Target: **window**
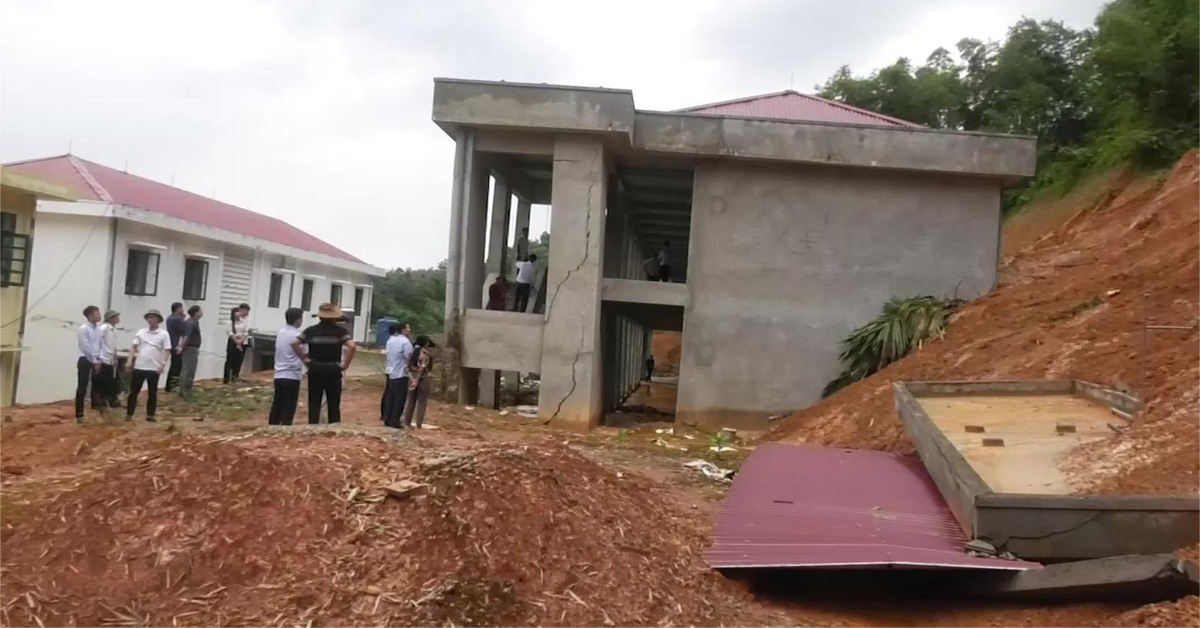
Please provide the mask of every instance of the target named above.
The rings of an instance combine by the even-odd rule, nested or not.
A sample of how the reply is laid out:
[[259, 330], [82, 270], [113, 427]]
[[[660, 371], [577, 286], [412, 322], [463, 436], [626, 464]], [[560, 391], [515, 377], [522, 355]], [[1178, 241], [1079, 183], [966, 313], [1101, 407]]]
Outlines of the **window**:
[[0, 287], [19, 286], [25, 286], [27, 273], [26, 268], [29, 252], [29, 236], [17, 233], [17, 214], [3, 211], [0, 215]]
[[268, 301], [268, 307], [277, 308], [280, 306], [282, 287], [283, 275], [279, 273], [271, 273]]
[[125, 287], [125, 294], [137, 296], [155, 296], [157, 292], [157, 284], [160, 254], [145, 250], [129, 248]]
[[342, 288], [341, 284], [331, 283], [330, 302], [339, 306], [341, 305], [342, 293]]
[[191, 258], [185, 258], [185, 263], [182, 298], [190, 301], [205, 300], [206, 295], [208, 268], [208, 262], [204, 260]]
[[307, 311], [311, 311], [312, 307], [312, 296], [314, 285], [313, 279], [304, 279], [302, 287], [301, 309]]
[[356, 286], [354, 298], [354, 312], [360, 316], [364, 314], [362, 310], [363, 306], [364, 294], [365, 293], [364, 289]]

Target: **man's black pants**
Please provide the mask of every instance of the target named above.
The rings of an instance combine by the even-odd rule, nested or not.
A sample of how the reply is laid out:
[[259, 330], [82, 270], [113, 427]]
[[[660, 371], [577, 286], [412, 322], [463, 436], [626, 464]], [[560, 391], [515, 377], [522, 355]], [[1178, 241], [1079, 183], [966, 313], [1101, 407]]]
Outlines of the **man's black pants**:
[[[89, 389], [89, 384], [92, 384], [94, 368], [92, 364], [85, 358], [79, 357], [77, 361], [77, 385], [75, 401], [75, 410], [76, 418], [82, 418], [84, 415], [84, 401]], [[92, 385], [92, 400], [94, 406], [99, 402], [100, 395], [98, 395], [94, 385]]]
[[387, 399], [389, 391], [388, 388], [388, 384], [390, 380], [389, 376], [385, 373], [384, 377], [385, 379], [385, 385], [384, 385], [380, 403], [380, 420], [386, 422]]
[[178, 353], [172, 352], [170, 360], [170, 365], [168, 369], [166, 383], [164, 389], [165, 392], [170, 392], [177, 387], [183, 363], [182, 355]]
[[310, 367], [308, 374], [309, 379], [308, 386], [309, 424], [319, 424], [322, 396], [328, 402], [328, 423], [332, 424], [340, 421], [340, 400], [342, 389], [342, 372], [339, 365], [334, 363], [313, 363]]
[[133, 417], [137, 404], [137, 399], [143, 384], [147, 384], [147, 394], [146, 417], [151, 418], [156, 417], [158, 383], [160, 374], [157, 370], [144, 370], [134, 369], [132, 373], [130, 388], [127, 401], [127, 417]]
[[402, 427], [402, 415], [407, 398], [410, 379], [406, 377], [388, 379], [386, 412], [385, 413], [385, 425], [389, 427], [398, 428]]
[[239, 348], [233, 338], [229, 338], [227, 342], [227, 353], [223, 371], [223, 383], [228, 383], [231, 381], [239, 379], [245, 354], [244, 348]]
[[525, 312], [527, 308], [529, 298], [531, 289], [531, 284], [517, 282], [516, 289], [514, 307], [514, 311], [519, 312]]
[[300, 389], [300, 380], [278, 378], [274, 379], [274, 393], [269, 415], [269, 425], [292, 425], [295, 412], [297, 408]]

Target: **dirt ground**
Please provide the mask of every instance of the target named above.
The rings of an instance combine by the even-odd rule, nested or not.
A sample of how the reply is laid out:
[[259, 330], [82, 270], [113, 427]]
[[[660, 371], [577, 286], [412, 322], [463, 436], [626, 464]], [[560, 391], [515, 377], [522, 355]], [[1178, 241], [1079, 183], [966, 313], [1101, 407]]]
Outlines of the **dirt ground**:
[[[892, 382], [905, 380], [1082, 379], [1129, 392], [1147, 402], [1143, 413], [1102, 440], [1077, 447], [1061, 461], [1078, 493], [1195, 494], [1200, 487], [1200, 438], [1197, 382], [1200, 377], [1200, 336], [1197, 331], [1200, 270], [1197, 152], [1192, 151], [1166, 176], [1136, 178], [1112, 175], [1063, 200], [1019, 214], [1006, 227], [1006, 250], [999, 289], [962, 308], [953, 317], [947, 335], [880, 372], [782, 420], [769, 437], [788, 442], [804, 442], [897, 451], [913, 450], [893, 406]], [[1155, 325], [1193, 326], [1191, 330], [1150, 330], [1143, 341], [1143, 321]]]
[[[266, 427], [269, 382], [258, 378], [227, 386], [206, 384], [192, 405], [166, 397], [157, 423], [125, 422], [118, 413], [77, 426], [67, 403], [7, 410], [0, 431], [0, 546], [0, 622], [7, 626], [285, 625], [1144, 625], [1197, 610], [1194, 601], [1140, 608], [1136, 604], [999, 605], [898, 596], [882, 587], [869, 605], [809, 587], [753, 590], [707, 569], [700, 555], [708, 545], [709, 520], [727, 487], [681, 466], [707, 450], [706, 435], [664, 422], [574, 434], [550, 429], [517, 414], [431, 403], [428, 430], [394, 433], [378, 424], [379, 381], [367, 377], [348, 381], [342, 426]], [[426, 485], [423, 494], [403, 500], [386, 497], [384, 487], [403, 478]], [[735, 468], [742, 451], [712, 461]]]

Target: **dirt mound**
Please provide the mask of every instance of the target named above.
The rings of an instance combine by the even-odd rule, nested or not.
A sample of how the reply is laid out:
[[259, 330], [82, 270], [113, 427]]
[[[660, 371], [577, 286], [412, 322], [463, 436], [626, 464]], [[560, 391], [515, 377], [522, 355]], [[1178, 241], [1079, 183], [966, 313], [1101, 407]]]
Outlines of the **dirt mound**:
[[1151, 331], [1143, 350], [1143, 319], [1148, 312], [1150, 324], [1194, 325], [1197, 321], [1197, 298], [1200, 287], [1197, 152], [1191, 151], [1164, 180], [1118, 178], [1095, 205], [1085, 205], [1057, 227], [1003, 261], [1001, 287], [957, 312], [945, 338], [930, 344], [879, 373], [783, 420], [767, 438], [899, 451], [912, 449], [893, 407], [891, 382], [901, 380], [1078, 378], [1129, 391], [1148, 401], [1147, 410], [1127, 430], [1079, 451], [1093, 464], [1081, 465], [1079, 480], [1084, 493], [1194, 493], [1200, 486], [1200, 433], [1197, 428], [1197, 381], [1200, 371], [1197, 331]]
[[1190, 596], [1180, 600], [1147, 605], [1121, 614], [1111, 618], [1099, 625], [1165, 627], [1200, 626], [1200, 597]]
[[[516, 448], [484, 447], [443, 456], [410, 439], [256, 435], [217, 441], [190, 439], [154, 454], [118, 464], [65, 487], [57, 495], [5, 494], [3, 536], [3, 625], [210, 625], [517, 624], [659, 624], [780, 623], [780, 619], [754, 606], [746, 593], [706, 568], [697, 552], [707, 545], [704, 516], [681, 507], [655, 482], [598, 464], [565, 447], [551, 445]], [[388, 498], [383, 487], [403, 477], [427, 484], [426, 494], [404, 500]]]

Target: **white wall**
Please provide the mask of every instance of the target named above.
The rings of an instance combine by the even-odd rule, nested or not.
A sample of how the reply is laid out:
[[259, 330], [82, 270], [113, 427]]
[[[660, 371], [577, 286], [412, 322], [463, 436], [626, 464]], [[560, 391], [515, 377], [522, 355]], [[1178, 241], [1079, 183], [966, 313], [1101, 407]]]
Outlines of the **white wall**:
[[[31, 349], [23, 355], [16, 403], [40, 403], [72, 398], [75, 390], [76, 330], [83, 323], [82, 309], [89, 304], [122, 312], [117, 338], [118, 348], [128, 348], [135, 332], [144, 325], [143, 316], [148, 309], [157, 309], [166, 317], [173, 301], [202, 306], [205, 313], [201, 325], [203, 341], [196, 379], [222, 377], [229, 313], [220, 307], [222, 261], [229, 246], [224, 242], [171, 229], [121, 219], [80, 215], [80, 204], [55, 204], [50, 211], [39, 211], [35, 227], [29, 286], [29, 304], [50, 293], [28, 313], [25, 345]], [[284, 309], [300, 304], [303, 277], [317, 275], [307, 322], [320, 304], [329, 300], [331, 282], [343, 283], [343, 306], [353, 309], [354, 287], [372, 282], [368, 275], [331, 266], [259, 251], [253, 251], [254, 267], [250, 296], [252, 329], [273, 334], [284, 325]], [[129, 248], [143, 248], [160, 254], [158, 278], [154, 296], [125, 295]], [[190, 255], [208, 262], [207, 289], [203, 300], [183, 299], [184, 262]], [[284, 268], [296, 271], [294, 288], [289, 292], [286, 274], [279, 308], [268, 307], [271, 268]], [[365, 290], [362, 314], [356, 319], [355, 339], [367, 339], [372, 290]], [[249, 369], [254, 357], [248, 354], [244, 367]], [[77, 251], [81, 256], [63, 273]], [[149, 249], [138, 242], [164, 247]], [[57, 289], [49, 289], [62, 276]]]
[[[78, 356], [76, 331], [84, 321], [82, 311], [87, 305], [105, 306], [108, 259], [111, 243], [113, 219], [106, 217], [53, 214], [39, 212], [35, 220], [28, 287], [28, 309], [23, 344], [30, 348], [22, 355], [16, 397], [16, 403], [39, 403], [72, 398], [75, 390], [75, 367]], [[20, 304], [2, 303], [1, 307], [7, 312], [20, 310]]]

